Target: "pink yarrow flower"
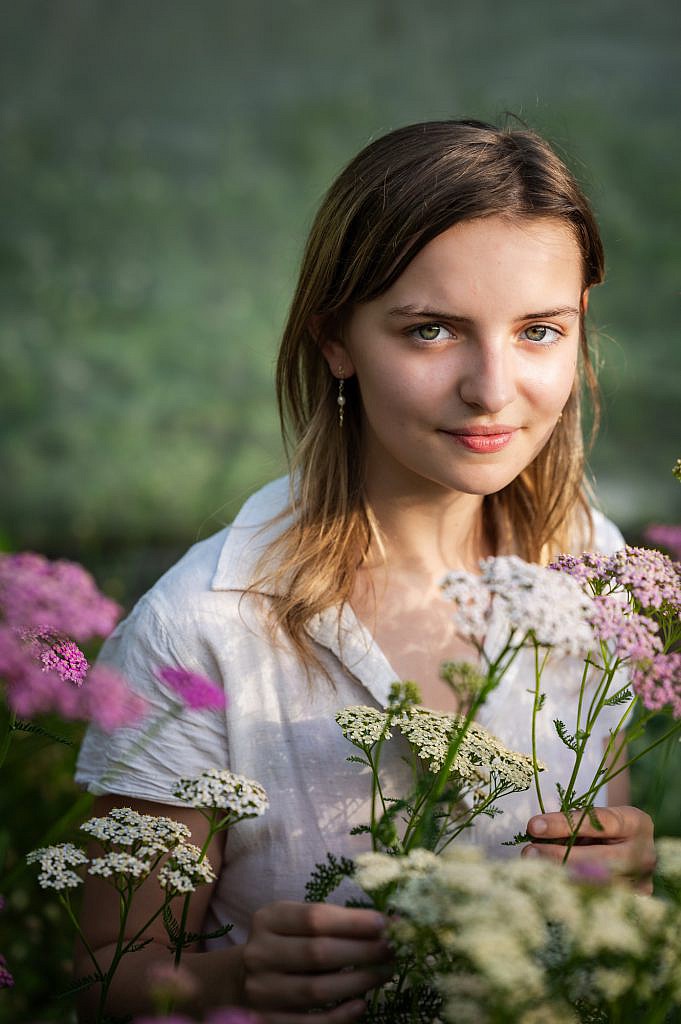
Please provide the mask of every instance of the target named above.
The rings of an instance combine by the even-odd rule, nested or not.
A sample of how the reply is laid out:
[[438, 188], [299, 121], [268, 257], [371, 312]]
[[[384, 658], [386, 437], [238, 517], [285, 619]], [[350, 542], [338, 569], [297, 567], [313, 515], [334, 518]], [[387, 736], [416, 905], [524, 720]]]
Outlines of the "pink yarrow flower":
[[681, 526], [670, 524], [651, 524], [644, 530], [644, 538], [652, 544], [665, 548], [675, 560], [681, 560]]
[[65, 560], [51, 561], [39, 554], [24, 552], [15, 554], [0, 554], [0, 612], [5, 622], [23, 629], [45, 629], [84, 641], [95, 636], [106, 636], [111, 630], [120, 614], [120, 608], [115, 602], [100, 593], [93, 578], [81, 565]]
[[0, 989], [13, 987], [15, 983], [12, 975], [7, 966], [7, 962], [4, 956], [0, 953]]
[[659, 653], [636, 669], [632, 676], [632, 686], [645, 708], [654, 712], [668, 709], [674, 718], [681, 719], [681, 653], [673, 652], [668, 654]]
[[590, 620], [598, 639], [610, 643], [616, 655], [622, 659], [630, 658], [634, 661], [640, 661], [651, 658], [657, 653], [662, 651], [662, 643], [657, 631], [657, 625], [652, 619], [632, 611], [629, 605], [623, 602], [617, 594], [596, 595], [593, 599]]
[[54, 648], [47, 645], [42, 632], [31, 633], [27, 642], [20, 631], [0, 624], [0, 675], [5, 679], [8, 704], [20, 718], [30, 718], [38, 714], [55, 713], [68, 720], [92, 720], [106, 731], [133, 724], [143, 716], [147, 706], [145, 701], [131, 691], [122, 676], [103, 665], [96, 666], [85, 675], [87, 661], [74, 643], [59, 638]]
[[185, 669], [167, 666], [159, 669], [157, 674], [160, 680], [168, 686], [182, 701], [186, 706], [192, 709], [220, 709], [226, 706], [226, 697], [224, 691], [218, 685], [208, 678]]

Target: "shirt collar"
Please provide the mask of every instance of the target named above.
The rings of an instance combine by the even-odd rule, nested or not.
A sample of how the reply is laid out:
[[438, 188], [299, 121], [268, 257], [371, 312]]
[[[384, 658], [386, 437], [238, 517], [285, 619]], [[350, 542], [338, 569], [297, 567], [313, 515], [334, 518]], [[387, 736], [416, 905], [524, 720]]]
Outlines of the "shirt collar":
[[268, 546], [282, 534], [292, 521], [290, 510], [291, 500], [290, 479], [286, 476], [271, 482], [251, 496], [242, 507], [230, 528], [220, 554], [210, 588], [215, 591], [231, 590], [244, 591], [255, 581], [257, 564]]
[[[232, 524], [222, 547], [211, 585], [212, 591], [246, 591], [257, 577], [257, 564], [268, 546], [282, 534], [292, 521], [291, 502], [291, 481], [289, 477], [282, 477], [265, 486], [248, 499]], [[307, 631], [314, 640], [334, 653], [344, 667], [362, 683], [380, 705], [386, 706], [391, 684], [397, 679], [397, 675], [367, 629], [361, 624], [348, 604], [341, 608], [332, 606], [311, 619], [307, 625]], [[259, 593], [272, 593], [273, 590], [258, 588]]]

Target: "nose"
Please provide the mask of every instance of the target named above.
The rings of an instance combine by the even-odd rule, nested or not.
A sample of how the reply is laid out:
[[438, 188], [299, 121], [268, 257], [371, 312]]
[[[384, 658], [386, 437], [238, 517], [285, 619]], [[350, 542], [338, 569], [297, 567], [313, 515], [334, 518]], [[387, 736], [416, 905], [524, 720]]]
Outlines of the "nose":
[[510, 404], [517, 395], [514, 368], [514, 355], [507, 342], [497, 343], [480, 339], [466, 354], [466, 364], [459, 385], [460, 396], [464, 403], [479, 412], [498, 413]]

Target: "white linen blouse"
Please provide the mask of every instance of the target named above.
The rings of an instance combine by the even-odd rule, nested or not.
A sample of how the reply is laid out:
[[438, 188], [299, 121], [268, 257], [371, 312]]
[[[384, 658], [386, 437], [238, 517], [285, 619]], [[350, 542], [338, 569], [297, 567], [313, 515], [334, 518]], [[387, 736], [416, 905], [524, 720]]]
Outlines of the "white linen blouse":
[[[334, 721], [335, 712], [348, 705], [385, 706], [396, 674], [370, 634], [347, 606], [317, 615], [308, 625], [318, 656], [333, 680], [307, 678], [284, 636], [270, 637], [263, 625], [258, 597], [246, 593], [260, 555], [286, 522], [270, 522], [289, 502], [289, 478], [280, 478], [248, 499], [232, 525], [193, 546], [137, 604], [106, 641], [99, 660], [121, 671], [150, 704], [152, 713], [142, 724], [107, 735], [91, 724], [78, 757], [76, 780], [94, 793], [111, 793], [179, 805], [171, 793], [173, 782], [211, 767], [228, 768], [260, 782], [268, 792], [271, 808], [260, 818], [242, 822], [230, 831], [225, 848], [225, 859], [205, 925], [208, 929], [230, 922], [235, 926], [221, 943], [244, 943], [254, 910], [276, 899], [302, 900], [312, 867], [330, 852], [351, 857], [367, 847], [366, 835], [349, 836], [350, 829], [369, 820], [369, 770], [345, 759], [354, 752]], [[539, 718], [539, 757], [550, 766], [541, 778], [548, 810], [558, 808], [554, 781], [566, 779], [572, 767], [569, 750], [557, 739], [552, 719], [560, 717], [573, 732], [581, 665], [566, 658], [544, 674], [546, 701]], [[522, 651], [477, 717], [511, 749], [529, 753], [533, 675], [532, 654]], [[521, 830], [538, 808], [532, 790], [505, 798], [498, 818], [483, 817], [460, 838], [500, 856], [518, 856], [517, 849], [499, 845]], [[171, 713], [172, 695], [157, 679], [157, 669], [167, 665], [189, 669], [223, 684], [227, 697], [227, 710]], [[387, 794], [403, 793], [407, 780], [401, 740], [392, 740], [383, 748]], [[602, 715], [580, 774], [581, 783], [589, 784], [610, 728], [623, 709], [607, 707]], [[595, 511], [595, 550], [609, 554], [624, 542], [615, 526]], [[349, 890], [341, 887], [333, 898], [342, 904]]]

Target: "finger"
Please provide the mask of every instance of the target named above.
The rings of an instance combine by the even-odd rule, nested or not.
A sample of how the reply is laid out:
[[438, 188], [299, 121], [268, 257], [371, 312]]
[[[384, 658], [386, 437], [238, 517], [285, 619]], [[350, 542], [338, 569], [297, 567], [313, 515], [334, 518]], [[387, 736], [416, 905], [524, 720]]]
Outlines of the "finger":
[[355, 1021], [360, 1020], [366, 1011], [367, 1006], [365, 1001], [356, 999], [344, 1003], [332, 1009], [315, 1013], [308, 1012], [303, 1014], [289, 1013], [268, 1013], [262, 1016], [262, 1020], [268, 1024], [351, 1024]]
[[585, 838], [590, 838], [602, 841], [626, 839], [638, 831], [642, 824], [643, 814], [635, 807], [599, 807], [593, 809], [593, 815], [601, 827], [599, 828], [592, 822], [591, 817], [578, 810], [572, 810], [570, 819], [564, 812], [551, 812], [533, 817], [528, 823], [528, 831], [532, 836], [543, 839], [556, 839], [569, 837], [578, 826], [578, 836]]
[[362, 939], [379, 938], [388, 923], [383, 915], [372, 910], [341, 907], [332, 904], [310, 903], [302, 903], [291, 901], [280, 901], [265, 906], [254, 914], [254, 932], [259, 925], [266, 930], [280, 935], [311, 936], [325, 935], [339, 938]]
[[244, 985], [247, 1005], [254, 1010], [279, 1012], [318, 1009], [329, 1004], [362, 997], [371, 989], [386, 982], [394, 973], [393, 968], [364, 968], [327, 974], [308, 975], [262, 974], [246, 977]]
[[246, 969], [253, 973], [266, 972], [274, 966], [279, 973], [322, 973], [335, 971], [343, 968], [386, 964], [392, 960], [393, 954], [388, 942], [384, 938], [371, 940], [340, 939], [327, 936], [282, 936], [269, 934], [255, 937], [244, 954]]
[[[634, 841], [609, 845], [573, 846], [565, 862], [567, 847], [559, 845], [531, 844], [524, 848], [521, 854], [524, 858], [540, 857], [560, 864], [564, 862], [571, 868], [593, 865], [596, 870], [596, 875], [600, 873], [598, 869], [604, 869], [604, 875], [624, 875], [639, 880], [650, 876], [656, 865], [654, 847], [642, 848]], [[584, 877], [588, 881], [588, 871]]]

